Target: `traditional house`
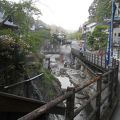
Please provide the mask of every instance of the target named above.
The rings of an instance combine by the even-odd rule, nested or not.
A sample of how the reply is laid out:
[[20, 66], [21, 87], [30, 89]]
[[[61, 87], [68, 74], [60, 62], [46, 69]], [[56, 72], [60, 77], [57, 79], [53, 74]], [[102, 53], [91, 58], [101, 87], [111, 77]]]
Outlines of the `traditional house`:
[[120, 1], [118, 0], [116, 0], [115, 6], [116, 4], [116, 9], [114, 19], [113, 32], [113, 57], [119, 59], [120, 59]]
[[82, 47], [85, 51], [86, 49], [86, 43], [87, 35], [86, 37], [87, 33], [92, 32], [93, 32], [93, 31], [97, 25], [98, 24], [94, 22], [92, 23], [85, 23], [82, 28], [82, 41], [85, 41], [83, 42], [82, 43]]
[[3, 14], [4, 13], [0, 12], [0, 27], [1, 29], [4, 28], [2, 29], [7, 28], [5, 29], [9, 28], [13, 30], [19, 29], [18, 28], [18, 26], [14, 24], [12, 20], [11, 21], [11, 17], [6, 17], [4, 20], [3, 15]]

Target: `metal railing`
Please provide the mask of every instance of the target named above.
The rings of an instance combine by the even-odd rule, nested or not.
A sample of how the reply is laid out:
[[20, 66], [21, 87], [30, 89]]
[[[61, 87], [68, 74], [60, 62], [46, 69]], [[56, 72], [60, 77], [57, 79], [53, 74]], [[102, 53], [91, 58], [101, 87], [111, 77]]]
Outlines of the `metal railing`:
[[[90, 104], [91, 101], [95, 100], [96, 102], [95, 108], [88, 117], [87, 115], [87, 120], [93, 119], [94, 118], [96, 120], [103, 120], [102, 117], [105, 113], [105, 110], [104, 113], [101, 109], [101, 108], [106, 102], [106, 109], [104, 110], [113, 109], [113, 104], [117, 95], [118, 76], [118, 72], [119, 64], [116, 64], [113, 68], [109, 69], [110, 70], [103, 74], [100, 73], [92, 79], [88, 81], [84, 82], [84, 84], [80, 86], [76, 87], [68, 88], [66, 93], [65, 94], [60, 96], [37, 109], [18, 119], [19, 120], [35, 120], [38, 118], [42, 120], [43, 115], [44, 116], [47, 114], [49, 114], [49, 110], [53, 108], [57, 105], [65, 100], [66, 100], [65, 115], [65, 120], [72, 120], [83, 110], [84, 110], [87, 105]], [[94, 83], [96, 83], [96, 94], [92, 96], [80, 107], [76, 109], [74, 109], [75, 93], [77, 93], [83, 90], [87, 87]], [[107, 83], [106, 85], [105, 83], [103, 87], [103, 78], [107, 78]], [[107, 88], [108, 92], [107, 94], [106, 92], [106, 96], [103, 96], [102, 94]], [[45, 120], [45, 118], [43, 119], [44, 120]]]
[[[101, 55], [101, 56], [97, 54], [89, 53], [91, 52], [87, 52], [83, 51], [85, 52], [80, 52], [80, 51], [73, 48], [71, 50], [72, 54], [84, 61], [87, 61], [92, 64], [96, 67], [99, 67], [99, 69], [108, 70], [109, 68], [110, 67], [106, 65], [106, 59], [105, 55]], [[117, 64], [117, 60], [113, 58], [110, 62], [112, 63], [110, 63], [112, 67]]]

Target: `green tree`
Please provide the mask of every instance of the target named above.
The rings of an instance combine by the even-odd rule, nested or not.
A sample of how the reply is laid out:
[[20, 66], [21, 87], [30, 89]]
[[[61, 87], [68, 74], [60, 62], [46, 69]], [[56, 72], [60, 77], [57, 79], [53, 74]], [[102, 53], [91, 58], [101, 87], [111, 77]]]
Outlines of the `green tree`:
[[[34, 51], [35, 45], [38, 46], [38, 40], [40, 43], [40, 33], [36, 32], [32, 33], [30, 29], [34, 22], [34, 20], [33, 15], [40, 14], [41, 14], [40, 10], [33, 6], [32, 1], [23, 1], [20, 3], [9, 2], [5, 0], [1, 0], [0, 3], [0, 11], [4, 13], [3, 20], [0, 24], [0, 46], [0, 58], [3, 58], [1, 59], [0, 60], [0, 65], [2, 70], [4, 68], [3, 72], [0, 78], [1, 82], [2, 81], [4, 82], [0, 84], [9, 84], [14, 82], [17, 81], [24, 72], [23, 65], [25, 65], [25, 55], [30, 51]], [[7, 20], [12, 21], [17, 25], [18, 25], [19, 29], [14, 31], [8, 28], [4, 28], [2, 27], [3, 25]], [[29, 43], [32, 41], [32, 44]], [[30, 49], [31, 48], [33, 49]]]
[[5, 0], [1, 0], [0, 3], [0, 10], [4, 12], [4, 19], [5, 19], [4, 21], [8, 19], [13, 20], [11, 21], [15, 21], [13, 22], [19, 26], [20, 33], [21, 32], [23, 33], [29, 30], [34, 21], [33, 15], [40, 15], [41, 13], [39, 9], [38, 9], [34, 6], [33, 5], [33, 1], [31, 0], [27, 0], [29, 1], [22, 0], [21, 2], [17, 3], [13, 2], [9, 2]]
[[95, 39], [91, 32], [87, 33], [87, 44], [88, 48], [92, 48], [94, 50]]
[[107, 40], [108, 36], [106, 32], [106, 31], [108, 28], [108, 26], [104, 25], [98, 25], [100, 26], [96, 26], [96, 27], [93, 32], [94, 33], [92, 33], [94, 37], [99, 43], [101, 49], [106, 47], [107, 44]]
[[[13, 21], [14, 23], [14, 24], [18, 25], [19, 29], [18, 28], [17, 34], [13, 34], [15, 35], [10, 37], [14, 37], [14, 41], [17, 43], [18, 41], [22, 41], [22, 43], [29, 44], [29, 43], [31, 40], [29, 36], [31, 35], [30, 29], [35, 22], [35, 21], [33, 17], [35, 15], [41, 15], [41, 13], [39, 9], [37, 9], [34, 5], [33, 7], [33, 2], [32, 0], [26, 1], [22, 0], [21, 2], [17, 3], [13, 2], [9, 2], [5, 0], [1, 0], [0, 3], [0, 10], [5, 12], [4, 13], [3, 19], [4, 17], [4, 19], [2, 23], [0, 24], [2, 24], [7, 20]], [[35, 43], [37, 41], [33, 39], [35, 38], [36, 37], [32, 37], [32, 39]], [[7, 34], [8, 35], [5, 31], [4, 34]], [[39, 35], [38, 31], [36, 34], [38, 33]], [[10, 33], [9, 35], [11, 35]], [[30, 41], [29, 41], [27, 40], [30, 40]]]
[[94, 49], [95, 50], [101, 49], [105, 49], [107, 45], [107, 42], [108, 36], [106, 32], [106, 31], [108, 27], [109, 26], [103, 25], [98, 25], [98, 27], [97, 25], [92, 33], [88, 33], [87, 38], [87, 42], [89, 47]]
[[77, 32], [70, 33], [67, 35], [67, 39], [72, 39], [81, 40], [82, 38], [82, 32], [80, 31], [75, 31]]
[[104, 19], [112, 17], [111, 16], [111, 0], [94, 0], [90, 7], [89, 8], [89, 21], [92, 22], [101, 22], [99, 23], [104, 22]]

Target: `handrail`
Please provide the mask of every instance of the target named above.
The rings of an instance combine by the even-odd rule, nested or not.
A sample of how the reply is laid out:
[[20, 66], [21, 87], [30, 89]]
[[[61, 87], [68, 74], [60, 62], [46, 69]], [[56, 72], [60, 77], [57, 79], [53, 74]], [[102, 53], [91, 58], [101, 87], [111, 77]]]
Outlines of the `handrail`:
[[[56, 105], [70, 97], [73, 93], [71, 90], [70, 92], [68, 92], [65, 94], [59, 97], [58, 97], [50, 102], [44, 105], [30, 113], [26, 115], [21, 118], [17, 119], [20, 120], [33, 120], [37, 118], [39, 116], [43, 114], [49, 110], [53, 107], [56, 106]], [[87, 83], [82, 85], [84, 86], [80, 86], [76, 88], [75, 89], [75, 93], [76, 93], [81, 90], [93, 83], [100, 79], [100, 76], [98, 76], [94, 78], [84, 83]]]
[[108, 75], [113, 72], [111, 71], [113, 70], [109, 70], [109, 71], [104, 73], [102, 76], [103, 77]]
[[[96, 115], [96, 119], [99, 120], [101, 119], [101, 113], [100, 109], [102, 105], [107, 100], [108, 100], [108, 104], [112, 106], [113, 105], [111, 105], [113, 101], [113, 97], [116, 93], [116, 89], [118, 77], [116, 75], [116, 71], [118, 74], [118, 66], [116, 67], [114, 67], [105, 73], [103, 74], [99, 74], [92, 79], [83, 83], [84, 84], [75, 88], [74, 86], [72, 89], [68, 89], [68, 90], [65, 94], [60, 96], [44, 105], [40, 107], [28, 114], [18, 119], [19, 120], [34, 120], [47, 112], [49, 113], [50, 108], [51, 109], [61, 102], [64, 102], [62, 101], [67, 100], [66, 113], [66, 118], [65, 120], [71, 119], [72, 120], [80, 111], [84, 109], [84, 107], [88, 105], [92, 100], [96, 98], [96, 107], [95, 109], [89, 117], [90, 119], [94, 114]], [[74, 112], [74, 102], [75, 96], [74, 94], [82, 90], [90, 85], [95, 82], [97, 83], [96, 86], [97, 93], [89, 99], [88, 100], [85, 104], [76, 110]], [[107, 88], [109, 89], [109, 93], [104, 97], [106, 98], [101, 99], [101, 93]], [[102, 77], [106, 77], [107, 76], [108, 80], [109, 79], [107, 84], [102, 88]], [[70, 112], [71, 111], [73, 112]]]
[[[75, 110], [74, 115], [74, 117], [79, 114], [81, 110], [82, 110], [93, 100], [101, 93], [99, 92], [96, 93], [96, 94], [91, 97], [88, 101], [86, 101], [84, 105]], [[112, 82], [108, 83], [108, 85], [103, 88], [101, 91], [103, 91], [107, 88], [109, 87], [107, 86]], [[106, 99], [101, 102], [102, 103], [104, 103]], [[108, 97], [108, 96], [107, 95], [107, 97]]]
[[[33, 111], [35, 109], [36, 109], [41, 106], [47, 103], [36, 99], [35, 99], [23, 96], [20, 96], [16, 95], [3, 92], [0, 92], [0, 112], [8, 112], [23, 113], [27, 113]], [[59, 105], [60, 106], [56, 106], [49, 111], [51, 114], [57, 114], [61, 113], [59, 114], [64, 115], [65, 110], [65, 106]], [[0, 118], [2, 119], [1, 116]]]
[[38, 75], [33, 77], [26, 80], [15, 83], [7, 86], [4, 86], [4, 89], [7, 89], [18, 85], [21, 84], [32, 81], [33, 80], [34, 80], [39, 77], [43, 75], [43, 73], [42, 73]]

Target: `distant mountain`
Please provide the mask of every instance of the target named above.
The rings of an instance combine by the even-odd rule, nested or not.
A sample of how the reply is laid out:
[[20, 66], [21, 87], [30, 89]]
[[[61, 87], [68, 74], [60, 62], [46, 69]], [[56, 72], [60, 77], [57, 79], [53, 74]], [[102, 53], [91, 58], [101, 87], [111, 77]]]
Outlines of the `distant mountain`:
[[52, 33], [67, 33], [68, 31], [63, 28], [59, 26], [53, 25], [49, 25], [44, 22], [41, 20], [35, 20], [34, 27], [35, 25], [35, 29], [46, 28], [46, 29], [50, 29], [52, 35]]
[[63, 28], [59, 26], [53, 25], [49, 25], [50, 30], [51, 28], [51, 33], [67, 33], [67, 31]]

